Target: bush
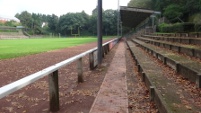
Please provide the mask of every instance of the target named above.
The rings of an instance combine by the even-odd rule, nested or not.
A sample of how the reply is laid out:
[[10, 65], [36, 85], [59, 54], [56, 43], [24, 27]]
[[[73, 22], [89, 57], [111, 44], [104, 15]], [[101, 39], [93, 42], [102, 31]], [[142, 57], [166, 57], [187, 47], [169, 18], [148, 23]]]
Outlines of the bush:
[[195, 32], [201, 32], [201, 24], [196, 24], [194, 28], [195, 28]]
[[195, 24], [193, 23], [181, 23], [169, 24], [163, 23], [158, 26], [159, 32], [174, 33], [191, 32], [194, 32], [195, 30]]

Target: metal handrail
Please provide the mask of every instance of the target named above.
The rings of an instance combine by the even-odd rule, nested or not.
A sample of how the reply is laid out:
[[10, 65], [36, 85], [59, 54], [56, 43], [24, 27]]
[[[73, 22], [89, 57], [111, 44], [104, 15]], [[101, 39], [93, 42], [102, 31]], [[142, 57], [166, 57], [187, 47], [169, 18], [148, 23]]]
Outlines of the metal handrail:
[[[97, 47], [94, 48], [80, 54], [70, 58], [61, 62], [46, 68], [33, 74], [27, 76], [12, 83], [6, 85], [0, 88], [0, 99], [20, 89], [32, 83], [33, 83], [38, 80], [53, 73], [63, 67], [70, 64], [71, 63], [82, 58], [83, 57], [91, 53], [92, 53], [97, 50]], [[102, 45], [103, 47], [110, 44], [111, 43], [115, 42], [116, 43], [117, 43], [119, 39], [117, 38], [116, 38], [112, 40], [107, 42]]]

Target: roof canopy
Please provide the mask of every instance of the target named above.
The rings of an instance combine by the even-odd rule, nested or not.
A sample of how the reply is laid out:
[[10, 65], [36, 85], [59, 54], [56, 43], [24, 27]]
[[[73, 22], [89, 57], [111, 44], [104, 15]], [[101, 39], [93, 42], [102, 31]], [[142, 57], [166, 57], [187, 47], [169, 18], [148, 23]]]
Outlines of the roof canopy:
[[124, 26], [134, 28], [138, 26], [136, 25], [138, 25], [153, 14], [160, 14], [160, 12], [146, 9], [143, 9], [131, 7], [122, 6], [121, 5], [120, 10], [122, 25]]

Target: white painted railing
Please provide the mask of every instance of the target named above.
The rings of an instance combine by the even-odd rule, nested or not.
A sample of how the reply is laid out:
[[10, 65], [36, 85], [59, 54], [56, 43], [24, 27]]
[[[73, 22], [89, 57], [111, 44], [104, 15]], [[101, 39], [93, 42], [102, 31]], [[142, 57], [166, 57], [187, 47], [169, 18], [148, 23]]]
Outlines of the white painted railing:
[[[58, 111], [59, 109], [59, 97], [58, 78], [58, 70], [63, 67], [75, 61], [78, 61], [77, 65], [78, 77], [78, 82], [83, 82], [82, 72], [83, 74], [82, 67], [82, 58], [87, 55], [89, 54], [90, 65], [90, 69], [92, 70], [97, 66], [93, 64], [95, 59], [94, 58], [94, 52], [97, 51], [97, 47], [70, 58], [61, 62], [46, 68], [40, 71], [33, 74], [27, 76], [21, 79], [9, 84], [4, 86], [0, 88], [0, 99], [22, 88], [28, 85], [33, 83], [38, 80], [46, 76], [49, 76], [49, 81], [50, 107], [50, 111]], [[119, 39], [117, 38], [105, 43], [102, 45], [103, 49], [103, 56], [108, 53], [111, 48], [118, 43]]]

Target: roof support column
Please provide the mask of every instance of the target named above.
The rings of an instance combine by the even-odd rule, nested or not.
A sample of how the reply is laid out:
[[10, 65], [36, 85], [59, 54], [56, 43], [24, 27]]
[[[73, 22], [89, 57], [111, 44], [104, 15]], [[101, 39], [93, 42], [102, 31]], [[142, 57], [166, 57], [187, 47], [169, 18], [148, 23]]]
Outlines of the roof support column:
[[100, 66], [102, 62], [102, 0], [98, 0], [98, 17], [97, 26], [98, 40], [98, 65]]
[[117, 8], [118, 6], [117, 11], [117, 37], [119, 37], [120, 33], [119, 34], [120, 29], [119, 31], [120, 23], [120, 11], [119, 0], [118, 1], [118, 5]]

